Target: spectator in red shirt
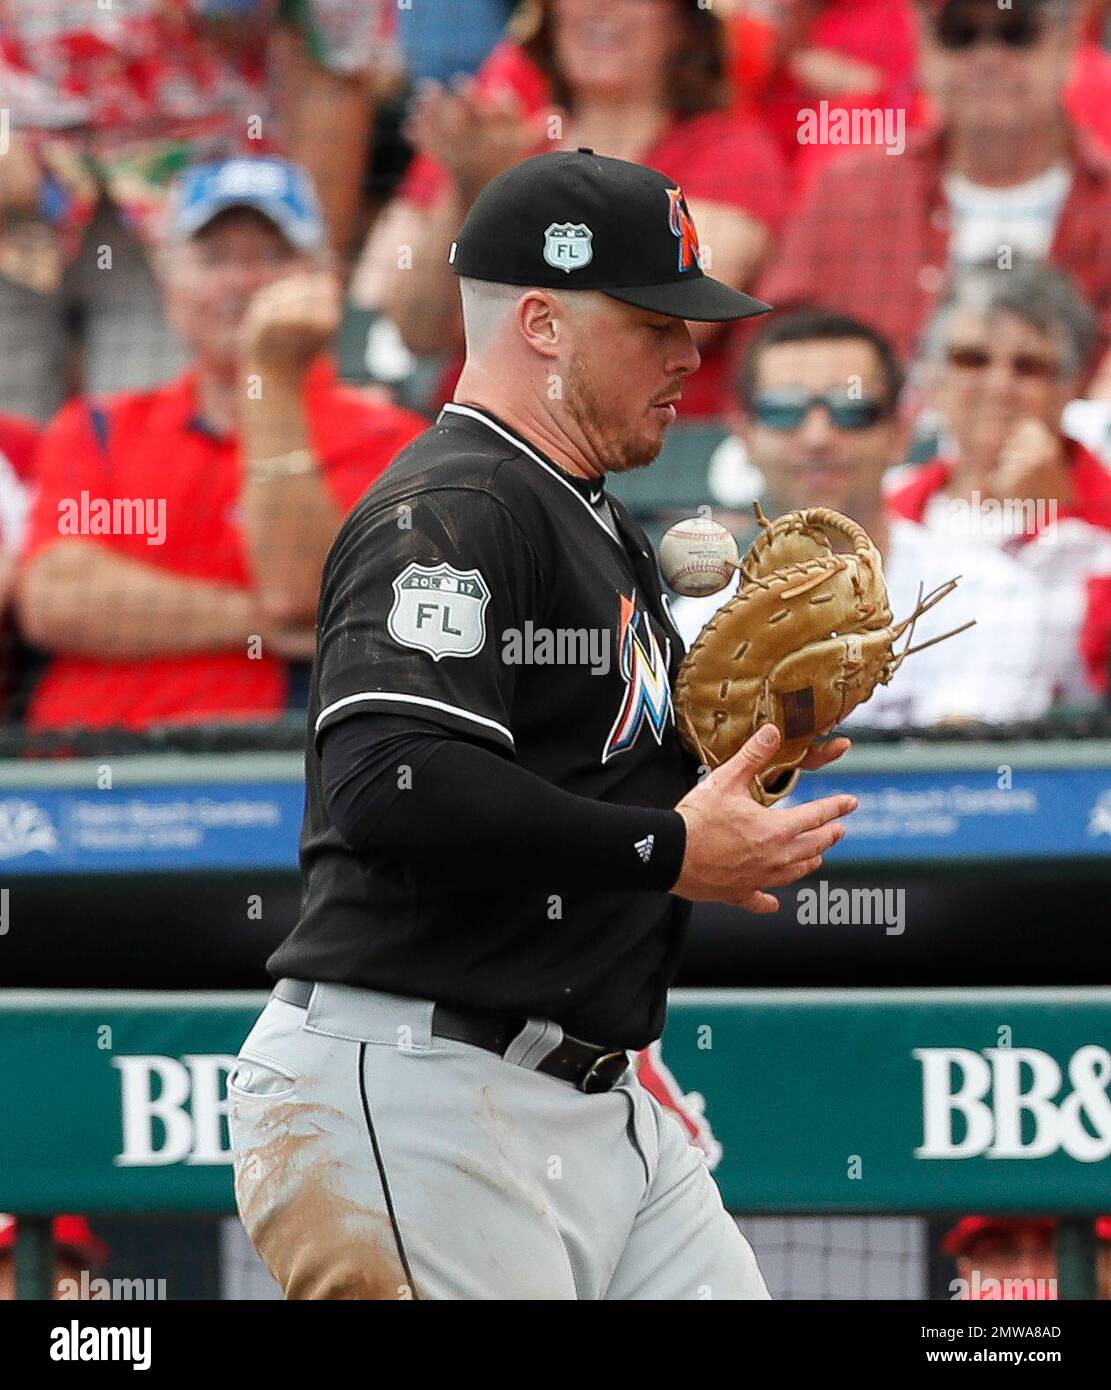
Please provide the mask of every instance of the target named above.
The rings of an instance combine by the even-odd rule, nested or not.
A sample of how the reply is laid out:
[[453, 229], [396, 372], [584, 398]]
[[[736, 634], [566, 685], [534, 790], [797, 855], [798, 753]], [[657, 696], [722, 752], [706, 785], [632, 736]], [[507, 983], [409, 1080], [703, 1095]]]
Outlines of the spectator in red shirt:
[[[475, 79], [447, 90], [432, 84], [418, 95], [409, 128], [419, 155], [400, 192], [372, 232], [354, 288], [358, 304], [382, 309], [397, 325], [409, 350], [420, 355], [459, 349], [462, 340], [457, 286], [448, 262], [450, 244], [479, 188], [521, 158], [545, 150], [585, 147], [657, 168], [681, 183], [716, 277], [739, 288], [748, 284], [769, 251], [784, 211], [785, 173], [774, 143], [754, 117], [728, 113], [723, 24], [696, 0], [614, 0], [603, 7], [594, 0], [547, 0], [538, 7], [539, 27], [523, 43], [507, 42], [496, 49]], [[705, 361], [686, 385], [681, 410], [689, 416], [717, 413], [725, 364], [717, 325], [691, 325]]]
[[808, 180], [841, 146], [809, 144], [800, 140], [800, 116], [826, 102], [831, 112], [864, 107], [903, 112], [910, 103], [915, 87], [915, 25], [910, 0], [733, 0], [722, 9], [732, 9], [728, 23], [734, 101], [739, 109], [758, 111], [774, 136], [797, 184], [800, 176]]
[[829, 161], [807, 192], [757, 293], [779, 308], [813, 299], [874, 323], [908, 360], [953, 271], [991, 258], [1003, 267], [1021, 258], [1046, 260], [1067, 270], [1094, 307], [1101, 326], [1093, 368], [1111, 340], [1111, 162], [1065, 113], [1061, 100], [1081, 34], [1081, 7], [1031, 0], [1002, 10], [991, 0], [948, 0], [943, 4], [918, 3], [922, 84], [937, 114], [932, 124], [908, 134], [906, 152], [895, 158], [878, 148], [850, 150]]
[[279, 159], [240, 159], [191, 169], [183, 181], [164, 264], [167, 313], [194, 355], [192, 371], [153, 391], [77, 400], [63, 409], [44, 437], [37, 465], [37, 496], [21, 566], [20, 612], [28, 639], [54, 654], [28, 708], [31, 727], [144, 727], [158, 723], [276, 716], [287, 702], [288, 660], [311, 657], [317, 592], [324, 557], [342, 517], [398, 450], [424, 427], [419, 418], [339, 386], [325, 351], [339, 317], [338, 286], [321, 266], [325, 228], [305, 172]]
[[0, 4], [0, 106], [6, 115], [0, 178], [0, 405], [46, 421], [65, 399], [70, 319], [80, 315], [83, 388], [95, 392], [139, 388], [168, 379], [184, 362], [182, 346], [167, 332], [150, 259], [172, 177], [186, 164], [247, 153], [282, 152], [310, 168], [339, 251], [347, 248], [357, 207], [372, 101], [367, 75], [381, 51], [383, 7], [368, 0], [237, 0], [234, 5], [203, 0], [13, 0]]
[[1089, 577], [1111, 571], [1111, 472], [1082, 445], [1064, 435], [1060, 422], [1065, 405], [1077, 394], [1095, 327], [1091, 313], [1066, 274], [1041, 264], [1001, 270], [993, 266], [959, 276], [932, 325], [927, 342], [931, 398], [944, 427], [943, 455], [916, 468], [888, 499], [891, 509], [939, 534], [1006, 550], [1039, 581], [1054, 628], [1042, 630], [1042, 640], [1067, 657], [1060, 669], [1060, 697], [1071, 703], [1091, 698], [1094, 692], [1084, 670], [1080, 640]]
[[956, 1223], [942, 1241], [942, 1250], [955, 1258], [960, 1284], [950, 1284], [951, 1291], [960, 1298], [974, 1300], [1056, 1300], [1057, 1259], [1055, 1245], [1056, 1223], [1050, 1218], [1021, 1217], [966, 1216]]

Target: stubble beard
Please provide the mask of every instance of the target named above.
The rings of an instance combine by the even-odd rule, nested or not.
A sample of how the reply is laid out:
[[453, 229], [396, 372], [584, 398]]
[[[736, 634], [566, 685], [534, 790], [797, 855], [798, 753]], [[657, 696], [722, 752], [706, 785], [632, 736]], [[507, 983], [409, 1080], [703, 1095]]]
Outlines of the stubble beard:
[[654, 439], [646, 432], [638, 436], [627, 427], [623, 432], [580, 360], [574, 357], [569, 365], [566, 404], [568, 412], [591, 447], [605, 471], [617, 473], [634, 470], [649, 465], [662, 450], [663, 436]]

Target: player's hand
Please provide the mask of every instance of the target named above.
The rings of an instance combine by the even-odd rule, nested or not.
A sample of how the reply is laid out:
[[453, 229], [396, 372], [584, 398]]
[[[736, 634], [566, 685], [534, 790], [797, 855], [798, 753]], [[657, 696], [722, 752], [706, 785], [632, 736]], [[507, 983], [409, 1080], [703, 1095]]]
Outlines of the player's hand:
[[243, 327], [244, 352], [249, 363], [265, 368], [303, 373], [316, 357], [329, 346], [339, 326], [342, 308], [338, 281], [329, 271], [310, 271], [287, 276], [266, 286], [255, 294], [248, 308]]
[[817, 771], [842, 757], [851, 747], [851, 741], [846, 737], [839, 737], [828, 741], [814, 743], [799, 766], [801, 771]]
[[1067, 460], [1066, 445], [1062, 436], [1038, 419], [1026, 418], [1018, 421], [1002, 449], [998, 465], [990, 475], [989, 488], [997, 498], [1042, 501], [1053, 499], [1065, 506], [1073, 500], [1073, 484]]
[[436, 160], [448, 171], [463, 202], [469, 205], [486, 183], [527, 156], [541, 139], [548, 112], [527, 116], [516, 93], [508, 89], [480, 97], [472, 77], [458, 78], [449, 88], [435, 82], [421, 83], [405, 125], [406, 136], [416, 150]]
[[[770, 767], [780, 744], [779, 733], [773, 725], [763, 725], [733, 757], [703, 778], [676, 807], [686, 824], [687, 838], [683, 865], [672, 892], [691, 901], [714, 901], [740, 906], [758, 914], [777, 911], [779, 900], [765, 889], [793, 883], [820, 868], [823, 854], [842, 839], [845, 830], [839, 819], [857, 809], [856, 797], [842, 793], [787, 810], [762, 806], [752, 798], [749, 787], [754, 776]], [[822, 766], [842, 755], [849, 740], [837, 739], [830, 744], [816, 745], [807, 758], [810, 766]]]

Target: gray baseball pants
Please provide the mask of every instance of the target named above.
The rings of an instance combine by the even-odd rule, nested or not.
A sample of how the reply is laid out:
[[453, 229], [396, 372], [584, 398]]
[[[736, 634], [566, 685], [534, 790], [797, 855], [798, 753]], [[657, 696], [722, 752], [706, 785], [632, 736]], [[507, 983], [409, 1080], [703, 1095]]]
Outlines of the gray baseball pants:
[[272, 997], [251, 1031], [227, 1080], [237, 1206], [250, 1239], [288, 1299], [765, 1299], [770, 1297], [751, 1248], [727, 1212], [699, 1151], [629, 1070], [614, 1091], [591, 1095], [533, 1068], [562, 1036], [554, 1023], [529, 1023], [504, 1058], [469, 1044], [432, 1037], [432, 1003], [345, 986], [317, 984], [306, 1009]]

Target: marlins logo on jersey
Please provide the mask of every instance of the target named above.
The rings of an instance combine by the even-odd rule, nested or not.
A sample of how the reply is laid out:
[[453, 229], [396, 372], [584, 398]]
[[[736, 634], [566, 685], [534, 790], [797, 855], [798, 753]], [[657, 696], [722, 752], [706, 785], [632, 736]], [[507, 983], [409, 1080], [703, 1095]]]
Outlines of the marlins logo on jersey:
[[620, 595], [620, 617], [618, 637], [618, 668], [626, 686], [621, 708], [605, 744], [601, 760], [603, 764], [613, 756], [633, 746], [645, 722], [659, 745], [664, 730], [673, 713], [667, 665], [649, 621], [647, 614], [637, 608], [634, 594], [632, 599]]

